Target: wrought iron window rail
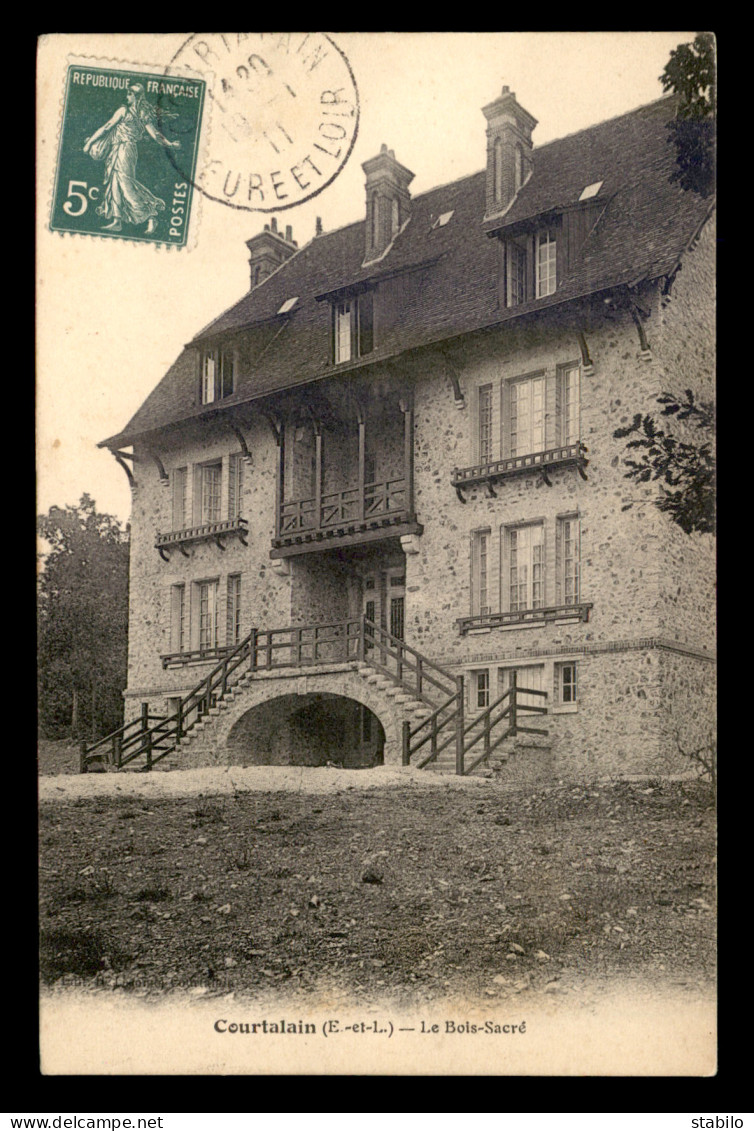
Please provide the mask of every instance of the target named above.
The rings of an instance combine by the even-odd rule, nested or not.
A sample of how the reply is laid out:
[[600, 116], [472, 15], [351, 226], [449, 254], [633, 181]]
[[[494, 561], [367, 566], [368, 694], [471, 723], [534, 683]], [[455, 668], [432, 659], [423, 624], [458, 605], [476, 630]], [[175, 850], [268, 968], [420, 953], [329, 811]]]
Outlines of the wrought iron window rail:
[[568, 619], [588, 622], [593, 603], [581, 602], [540, 608], [482, 614], [459, 618], [456, 622], [462, 635], [473, 629], [484, 628], [494, 628], [503, 626], [536, 623], [542, 624], [562, 619]]
[[584, 480], [587, 478], [585, 469], [588, 464], [585, 445], [580, 441], [569, 445], [563, 445], [540, 452], [506, 458], [464, 468], [454, 468], [451, 479], [451, 483], [455, 489], [461, 502], [466, 502], [461, 489], [483, 484], [487, 485], [489, 493], [494, 497], [495, 493], [492, 487], [493, 481], [538, 470], [547, 485], [551, 485], [547, 470], [558, 467], [575, 466]]
[[221, 550], [226, 550], [224, 539], [235, 535], [245, 547], [248, 530], [246, 518], [237, 518], [208, 523], [176, 531], [157, 534], [155, 545], [164, 561], [169, 561], [169, 556], [165, 556], [165, 550], [177, 548], [185, 556], [189, 556], [186, 547], [192, 544], [210, 541], [214, 541]]

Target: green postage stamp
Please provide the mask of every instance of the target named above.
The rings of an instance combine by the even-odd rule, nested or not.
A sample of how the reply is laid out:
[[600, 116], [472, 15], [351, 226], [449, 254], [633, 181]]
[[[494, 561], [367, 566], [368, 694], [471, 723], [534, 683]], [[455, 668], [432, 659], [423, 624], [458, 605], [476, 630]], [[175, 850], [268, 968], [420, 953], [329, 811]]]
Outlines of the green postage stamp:
[[92, 64], [68, 66], [50, 226], [55, 231], [93, 235], [184, 247], [187, 243], [207, 82], [199, 78]]

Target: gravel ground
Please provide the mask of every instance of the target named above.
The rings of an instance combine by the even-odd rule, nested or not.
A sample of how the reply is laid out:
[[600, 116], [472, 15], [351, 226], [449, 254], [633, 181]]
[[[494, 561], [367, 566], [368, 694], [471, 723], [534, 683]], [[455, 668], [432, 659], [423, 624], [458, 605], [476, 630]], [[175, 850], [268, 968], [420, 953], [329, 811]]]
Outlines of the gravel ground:
[[369, 790], [391, 787], [443, 790], [452, 789], [477, 790], [491, 787], [489, 779], [472, 777], [467, 778], [400, 767], [379, 767], [371, 769], [349, 770], [327, 767], [259, 766], [249, 767], [223, 766], [161, 773], [93, 773], [82, 775], [61, 774], [39, 778], [39, 799], [45, 801], [112, 796], [128, 796], [148, 798], [212, 795], [231, 795], [248, 792], [286, 791], [317, 794], [338, 793], [350, 790]]

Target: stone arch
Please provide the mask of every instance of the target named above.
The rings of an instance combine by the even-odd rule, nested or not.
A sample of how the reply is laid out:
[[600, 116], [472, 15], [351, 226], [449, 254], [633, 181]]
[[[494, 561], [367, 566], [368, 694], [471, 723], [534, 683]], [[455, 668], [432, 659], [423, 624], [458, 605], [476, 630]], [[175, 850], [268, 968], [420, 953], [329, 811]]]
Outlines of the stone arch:
[[288, 694], [263, 701], [242, 714], [229, 730], [225, 747], [228, 762], [240, 765], [296, 765], [319, 766], [329, 764], [350, 768], [363, 768], [382, 764], [384, 757], [385, 731], [377, 716], [366, 706], [341, 695], [327, 692], [302, 695]]
[[383, 758], [385, 764], [401, 764], [401, 715], [393, 698], [369, 684], [354, 670], [350, 668], [336, 671], [304, 674], [299, 670], [255, 678], [233, 703], [215, 719], [211, 736], [212, 755], [209, 761], [226, 764], [234, 761], [237, 756], [231, 736], [234, 728], [241, 718], [260, 705], [288, 696], [299, 698], [303, 708], [311, 696], [335, 696], [365, 707], [374, 715], [384, 733]]

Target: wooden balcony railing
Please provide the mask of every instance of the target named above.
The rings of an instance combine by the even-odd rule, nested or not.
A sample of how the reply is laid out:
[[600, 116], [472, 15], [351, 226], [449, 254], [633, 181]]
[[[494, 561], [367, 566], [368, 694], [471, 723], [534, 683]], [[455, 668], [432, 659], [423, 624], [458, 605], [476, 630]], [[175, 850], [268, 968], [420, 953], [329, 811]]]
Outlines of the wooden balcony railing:
[[276, 549], [314, 541], [375, 531], [388, 527], [415, 522], [410, 507], [408, 484], [405, 476], [380, 482], [365, 484], [363, 493], [355, 486], [335, 492], [322, 493], [319, 497], [284, 501], [280, 504], [278, 533], [273, 543]]
[[581, 602], [540, 608], [482, 614], [460, 618], [456, 621], [462, 634], [475, 629], [500, 627], [509, 625], [513, 626], [534, 623], [546, 623], [556, 620], [569, 619], [587, 622], [594, 603]]
[[539, 471], [548, 483], [546, 470], [559, 467], [575, 466], [583, 478], [586, 479], [585, 469], [589, 461], [585, 458], [586, 448], [580, 441], [569, 445], [564, 445], [544, 451], [506, 458], [464, 468], [454, 468], [451, 481], [462, 501], [465, 501], [460, 493], [462, 488], [491, 482], [530, 471]]
[[221, 550], [226, 549], [224, 540], [232, 536], [237, 536], [243, 545], [247, 545], [246, 539], [248, 531], [246, 518], [236, 518], [209, 523], [166, 533], [158, 533], [156, 537], [155, 546], [165, 561], [169, 560], [163, 551], [177, 547], [184, 555], [188, 556], [186, 546], [200, 542], [215, 541]]

